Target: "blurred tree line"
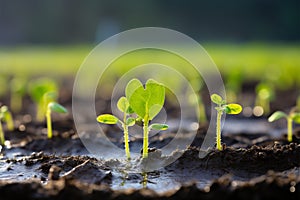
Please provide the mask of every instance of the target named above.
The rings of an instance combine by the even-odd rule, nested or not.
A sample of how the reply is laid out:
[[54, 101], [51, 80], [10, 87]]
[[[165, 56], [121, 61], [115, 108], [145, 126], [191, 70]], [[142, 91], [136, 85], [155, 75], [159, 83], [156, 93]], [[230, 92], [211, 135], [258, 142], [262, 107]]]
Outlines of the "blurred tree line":
[[200, 41], [258, 41], [262, 40], [275, 41], [300, 41], [300, 0], [287, 0], [283, 1], [279, 0], [234, 0], [209, 0], [204, 1], [192, 0], [157, 0], [147, 1], [131, 0], [125, 1], [109, 0], [29, 0], [25, 1], [17, 0], [0, 0], [0, 44], [20, 44], [33, 43], [37, 44], [42, 43], [53, 44], [60, 43], [88, 43], [100, 41], [118, 32], [132, 28], [148, 26], [156, 26], [174, 29], [182, 32]]

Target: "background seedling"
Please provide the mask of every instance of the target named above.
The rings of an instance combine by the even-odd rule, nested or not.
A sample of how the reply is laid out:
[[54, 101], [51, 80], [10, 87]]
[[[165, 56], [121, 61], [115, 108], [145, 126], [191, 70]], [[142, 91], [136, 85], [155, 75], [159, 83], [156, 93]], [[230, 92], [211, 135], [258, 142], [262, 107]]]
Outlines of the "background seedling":
[[256, 95], [255, 106], [259, 106], [262, 107], [264, 116], [265, 115], [268, 115], [270, 112], [270, 103], [274, 98], [275, 93], [274, 89], [271, 84], [266, 83], [262, 82], [263, 83], [259, 83], [256, 87]]
[[101, 123], [108, 124], [117, 124], [118, 122], [121, 123], [124, 133], [125, 152], [126, 154], [127, 159], [130, 159], [129, 137], [128, 128], [129, 127], [135, 125], [135, 119], [131, 117], [129, 117], [127, 116], [133, 113], [133, 112], [126, 97], [122, 97], [118, 100], [117, 105], [118, 109], [123, 113], [123, 121], [118, 119], [116, 116], [110, 114], [106, 114], [100, 115], [97, 117], [97, 121]]
[[214, 108], [217, 110], [216, 135], [216, 140], [217, 148], [218, 150], [222, 150], [221, 139], [221, 118], [224, 112], [228, 114], [239, 114], [242, 110], [242, 106], [238, 104], [226, 104], [226, 101], [222, 99], [222, 97], [216, 94], [212, 94], [214, 95], [211, 95], [211, 101], [216, 104], [217, 104], [217, 107]]
[[2, 106], [0, 109], [0, 144], [3, 145], [4, 145], [5, 139], [4, 133], [2, 125], [2, 120], [4, 123], [5, 121], [7, 125], [7, 129], [11, 131], [15, 130], [14, 129], [14, 125], [12, 116], [7, 106]]
[[[47, 78], [40, 78], [29, 83], [29, 89], [28, 87], [29, 93], [29, 94], [33, 100], [37, 103], [37, 112], [36, 117], [37, 121], [43, 121], [46, 113], [47, 111], [47, 107], [49, 102], [45, 101], [44, 95], [48, 92], [57, 92], [58, 90], [58, 88], [55, 82], [55, 81], [52, 80]], [[50, 100], [48, 99], [46, 98], [46, 100]]]
[[289, 113], [290, 114], [287, 114], [281, 111], [277, 111], [272, 114], [268, 119], [269, 122], [273, 122], [280, 119], [285, 118], [287, 121], [287, 138], [289, 142], [292, 142], [293, 128], [293, 122], [300, 124], [300, 112], [295, 112], [300, 109], [296, 108], [298, 107], [293, 107]]
[[51, 114], [52, 112], [61, 113], [67, 113], [67, 109], [61, 105], [56, 102], [55, 101], [56, 97], [57, 97], [56, 93], [52, 92], [47, 92], [49, 93], [45, 93], [43, 99], [44, 97], [44, 102], [46, 102], [47, 108], [46, 113], [47, 127], [47, 135], [49, 139], [51, 139], [53, 135], [52, 127]]
[[14, 77], [10, 82], [11, 93], [10, 106], [12, 110], [12, 111], [16, 113], [20, 111], [22, 107], [22, 99], [26, 93], [26, 79], [22, 77]]
[[237, 96], [241, 91], [242, 83], [244, 74], [243, 76], [243, 74], [241, 70], [232, 70], [226, 77], [226, 97], [229, 102], [235, 102], [238, 100], [238, 96]]
[[147, 159], [148, 155], [148, 134], [151, 129], [160, 130], [164, 130], [168, 129], [168, 125], [164, 124], [153, 124], [149, 126], [149, 121], [151, 120], [159, 113], [163, 106], [165, 98], [165, 87], [161, 84], [152, 79], [150, 79], [146, 82], [145, 87], [142, 84], [138, 79], [133, 79], [126, 85], [126, 98], [128, 99], [130, 106], [133, 110], [143, 122], [143, 152], [142, 157]]

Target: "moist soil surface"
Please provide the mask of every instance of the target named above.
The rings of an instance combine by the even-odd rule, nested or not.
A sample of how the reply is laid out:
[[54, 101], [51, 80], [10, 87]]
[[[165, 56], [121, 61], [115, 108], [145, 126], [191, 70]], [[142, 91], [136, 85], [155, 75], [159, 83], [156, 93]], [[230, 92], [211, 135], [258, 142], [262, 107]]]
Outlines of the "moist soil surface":
[[[181, 157], [169, 165], [151, 172], [144, 173], [122, 170], [116, 166], [124, 165], [127, 161], [123, 159], [103, 159], [95, 157], [86, 149], [75, 130], [73, 119], [69, 116], [54, 116], [53, 128], [55, 136], [51, 139], [47, 139], [45, 123], [38, 123], [33, 120], [33, 105], [27, 100], [28, 105], [20, 114], [15, 116], [15, 130], [11, 132], [5, 129], [6, 145], [1, 148], [0, 173], [0, 199], [118, 199], [231, 199], [235, 198], [242, 199], [300, 199], [300, 129], [295, 129], [292, 143], [287, 142], [284, 130], [278, 129], [271, 130], [265, 119], [256, 119], [250, 118], [245, 121], [239, 119], [229, 118], [226, 122], [222, 136], [223, 151], [218, 151], [213, 148], [204, 158], [199, 158], [200, 148], [207, 130], [207, 124], [201, 124], [193, 143], [183, 151]], [[171, 132], [159, 133], [150, 138], [150, 151], [161, 159], [168, 159], [179, 152], [174, 151], [171, 155], [162, 157], [160, 149], [169, 143], [177, 135]], [[116, 145], [123, 149], [122, 133], [118, 128], [108, 126], [106, 136]], [[141, 137], [131, 141], [130, 147], [132, 151], [139, 152], [143, 142]], [[70, 97], [61, 96], [61, 102], [70, 106]]]

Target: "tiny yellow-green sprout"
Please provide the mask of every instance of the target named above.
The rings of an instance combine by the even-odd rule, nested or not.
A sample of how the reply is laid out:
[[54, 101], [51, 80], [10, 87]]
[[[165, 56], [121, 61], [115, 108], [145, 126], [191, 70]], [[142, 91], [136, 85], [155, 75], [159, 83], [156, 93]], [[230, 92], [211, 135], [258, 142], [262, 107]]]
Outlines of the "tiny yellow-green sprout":
[[226, 104], [226, 101], [222, 99], [222, 97], [216, 94], [212, 94], [214, 95], [211, 95], [211, 101], [217, 105], [218, 106], [214, 108], [217, 110], [216, 133], [216, 140], [217, 148], [218, 150], [222, 150], [221, 139], [221, 120], [223, 113], [231, 114], [234, 115], [239, 114], [242, 110], [242, 106], [238, 104]]
[[298, 107], [293, 107], [295, 108], [292, 108], [289, 114], [287, 114], [281, 111], [277, 111], [272, 114], [268, 119], [269, 122], [273, 122], [280, 119], [285, 118], [287, 121], [287, 138], [288, 142], [292, 142], [293, 132], [293, 122], [300, 124], [300, 112], [296, 112], [297, 108]]
[[255, 106], [258, 106], [262, 108], [263, 110], [263, 115], [268, 115], [270, 112], [270, 103], [274, 98], [275, 93], [274, 89], [271, 84], [266, 83], [262, 82], [263, 83], [259, 83], [256, 87], [256, 95]]
[[56, 96], [57, 95], [53, 92], [47, 92], [49, 93], [45, 93], [43, 99], [44, 97], [44, 100], [47, 104], [47, 109], [45, 114], [47, 123], [47, 135], [50, 140], [53, 136], [52, 125], [51, 114], [52, 112], [61, 113], [67, 113], [67, 109], [58, 103], [54, 100]]
[[58, 89], [57, 85], [56, 84], [52, 79], [44, 78], [39, 78], [41, 79], [34, 80], [29, 83], [28, 90], [30, 96], [37, 104], [37, 112], [36, 117], [37, 121], [42, 122], [44, 119], [47, 109], [49, 98], [46, 98], [46, 101], [44, 95], [49, 92], [53, 92], [57, 93]]
[[125, 150], [126, 156], [129, 161], [130, 157], [129, 138], [129, 136], [128, 127], [133, 126], [135, 123], [135, 119], [131, 117], [129, 117], [127, 116], [133, 113], [133, 112], [126, 97], [122, 97], [118, 100], [117, 105], [118, 109], [123, 113], [123, 120], [118, 119], [116, 116], [109, 114], [104, 114], [100, 115], [97, 117], [97, 121], [101, 123], [113, 125], [119, 123], [121, 124], [123, 129], [124, 135]]
[[14, 125], [12, 116], [10, 111], [9, 111], [7, 106], [2, 106], [0, 109], [0, 145], [4, 145], [5, 141], [5, 138], [3, 129], [2, 124], [2, 120], [4, 123], [5, 121], [7, 125], [7, 129], [11, 131], [15, 130], [14, 129]]
[[148, 158], [148, 134], [151, 129], [160, 130], [164, 130], [168, 129], [168, 125], [164, 124], [153, 124], [149, 126], [149, 122], [159, 113], [162, 108], [164, 104], [165, 98], [165, 86], [152, 79], [147, 80], [144, 88], [143, 84], [137, 79], [133, 79], [127, 84], [125, 93], [131, 107], [135, 114], [136, 113], [143, 123], [143, 151], [142, 158]]

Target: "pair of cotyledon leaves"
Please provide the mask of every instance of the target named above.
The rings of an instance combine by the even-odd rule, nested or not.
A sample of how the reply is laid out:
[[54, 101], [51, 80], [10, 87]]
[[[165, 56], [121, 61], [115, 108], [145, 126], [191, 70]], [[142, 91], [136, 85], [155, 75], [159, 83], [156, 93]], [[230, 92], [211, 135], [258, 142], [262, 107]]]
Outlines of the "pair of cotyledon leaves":
[[224, 108], [224, 111], [228, 114], [239, 114], [242, 110], [242, 106], [238, 104], [226, 104], [226, 101], [222, 99], [222, 97], [216, 94], [212, 94], [214, 95], [211, 95], [211, 101], [218, 105], [218, 106], [222, 108], [222, 111]]
[[[141, 120], [147, 121], [151, 120], [159, 113], [163, 106], [165, 98], [165, 86], [150, 78], [146, 83], [144, 88], [143, 84], [137, 79], [133, 79], [126, 85], [125, 93], [126, 97], [121, 97], [116, 105], [121, 112], [129, 114], [136, 113]], [[106, 115], [101, 115], [96, 119], [100, 122], [108, 124], [115, 124], [120, 120], [115, 116], [108, 114], [104, 114]], [[152, 124], [151, 129], [161, 130], [165, 130], [169, 127], [165, 124]], [[130, 117], [125, 121], [126, 125], [131, 126], [135, 124], [135, 119]]]

